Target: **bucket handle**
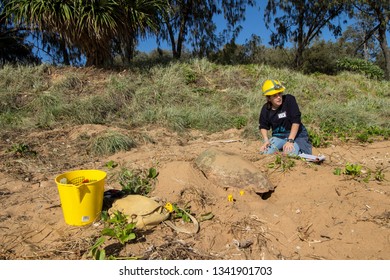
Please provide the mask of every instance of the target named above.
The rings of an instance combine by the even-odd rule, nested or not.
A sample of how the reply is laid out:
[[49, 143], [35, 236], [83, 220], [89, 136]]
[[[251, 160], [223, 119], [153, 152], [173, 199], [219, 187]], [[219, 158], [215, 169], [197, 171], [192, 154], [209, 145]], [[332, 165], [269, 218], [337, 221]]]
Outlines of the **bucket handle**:
[[[82, 194], [82, 190], [81, 190], [86, 184], [85, 182], [81, 181], [81, 182], [77, 180], [78, 181], [77, 183], [73, 183], [71, 179], [70, 183], [66, 182], [62, 182], [62, 180], [60, 180], [60, 183], [63, 184], [69, 185], [76, 188], [77, 190], [77, 202], [78, 200], [80, 204], [81, 203], [83, 198]], [[76, 179], [84, 179], [84, 177], [80, 177], [73, 179], [73, 182]], [[88, 180], [88, 183], [92, 182]], [[66, 181], [66, 178], [65, 179]]]

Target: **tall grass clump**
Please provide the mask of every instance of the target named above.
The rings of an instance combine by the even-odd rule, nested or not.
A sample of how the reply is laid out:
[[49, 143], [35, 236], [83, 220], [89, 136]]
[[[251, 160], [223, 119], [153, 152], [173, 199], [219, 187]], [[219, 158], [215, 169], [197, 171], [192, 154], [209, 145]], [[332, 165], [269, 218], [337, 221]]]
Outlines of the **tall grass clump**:
[[43, 65], [35, 67], [23, 66], [15, 66], [5, 65], [0, 71], [0, 126], [4, 128], [12, 128], [31, 125], [29, 119], [40, 113], [35, 110], [30, 111], [30, 104], [35, 98], [37, 93], [39, 93], [49, 88], [47, 77], [48, 66]]
[[24, 102], [17, 101], [20, 97], [19, 93], [13, 90], [9, 90], [6, 88], [0, 88], [0, 126], [4, 128], [8, 127], [12, 128], [22, 123], [23, 115], [19, 108], [25, 106]]
[[37, 94], [35, 99], [29, 104], [29, 110], [37, 112], [36, 116], [36, 120], [35, 122], [36, 126], [43, 128], [50, 128], [54, 124], [59, 113], [64, 103], [60, 96], [54, 94], [50, 92], [44, 92], [40, 94]]
[[115, 118], [116, 112], [121, 108], [116, 106], [116, 103], [112, 97], [102, 92], [100, 95], [89, 96], [72, 103], [72, 108], [63, 113], [66, 113], [69, 120], [76, 124], [108, 124], [111, 120]]
[[135, 147], [136, 147], [136, 143], [133, 139], [128, 136], [118, 132], [112, 131], [100, 135], [92, 139], [90, 146], [91, 153], [98, 156], [115, 154], [116, 152], [123, 151], [127, 151]]
[[35, 66], [17, 66], [5, 65], [0, 71], [0, 88], [4, 90], [10, 90], [14, 92], [23, 93], [33, 93], [42, 91], [47, 89], [49, 86], [47, 75], [49, 71], [49, 67], [45, 65]]
[[228, 111], [223, 111], [220, 107], [211, 105], [209, 106], [202, 106], [190, 108], [182, 107], [171, 107], [164, 110], [165, 118], [166, 122], [164, 126], [168, 127], [175, 131], [182, 132], [188, 129], [193, 129], [202, 130], [210, 132], [215, 132], [234, 127], [234, 123], [235, 119], [230, 115]]
[[83, 73], [72, 72], [64, 74], [64, 77], [53, 86], [53, 90], [57, 92], [62, 93], [79, 92], [83, 91], [85, 86], [88, 84], [82, 80], [85, 80], [84, 75]]

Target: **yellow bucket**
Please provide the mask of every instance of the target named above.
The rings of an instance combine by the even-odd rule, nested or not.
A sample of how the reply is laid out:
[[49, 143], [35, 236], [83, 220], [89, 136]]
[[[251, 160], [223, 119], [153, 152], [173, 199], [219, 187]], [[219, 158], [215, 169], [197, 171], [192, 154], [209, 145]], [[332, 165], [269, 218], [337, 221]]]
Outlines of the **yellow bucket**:
[[81, 226], [89, 224], [99, 219], [102, 210], [106, 173], [99, 170], [77, 170], [65, 173], [58, 176], [55, 179], [58, 189], [64, 218], [67, 224], [77, 226]]

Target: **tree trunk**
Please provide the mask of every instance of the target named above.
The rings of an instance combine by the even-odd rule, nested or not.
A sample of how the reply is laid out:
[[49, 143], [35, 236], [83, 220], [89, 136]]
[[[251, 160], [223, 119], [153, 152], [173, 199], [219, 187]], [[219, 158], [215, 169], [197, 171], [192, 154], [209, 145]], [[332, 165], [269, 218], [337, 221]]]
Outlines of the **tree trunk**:
[[104, 50], [100, 50], [92, 49], [94, 50], [87, 51], [85, 55], [86, 55], [86, 65], [84, 66], [89, 67], [94, 66], [99, 68], [103, 68], [107, 66], [112, 65], [112, 60], [106, 55]]
[[386, 35], [386, 25], [381, 24], [379, 27], [378, 33], [379, 33], [378, 39], [380, 43], [381, 48], [383, 52], [385, 63], [385, 68], [386, 66], [385, 73], [385, 78], [386, 80], [390, 80], [390, 50], [388, 46]]
[[124, 42], [123, 45], [123, 56], [124, 54], [123, 62], [127, 65], [129, 65], [131, 61], [134, 57], [135, 53], [135, 47], [136, 43], [135, 43], [133, 38], [130, 38]]
[[304, 24], [303, 13], [300, 13], [300, 18], [298, 24], [297, 44], [297, 49], [295, 57], [294, 66], [296, 69], [300, 70], [303, 64], [303, 53], [305, 48], [304, 43], [304, 27], [303, 29]]
[[383, 3], [386, 1], [380, 2], [382, 1], [369, 1], [368, 3], [370, 6], [374, 11], [379, 22], [378, 27], [378, 40], [384, 56], [385, 64], [385, 78], [386, 80], [390, 80], [390, 50], [388, 46], [386, 35], [386, 28], [389, 21], [388, 10], [387, 6]]
[[70, 64], [70, 60], [68, 50], [65, 43], [64, 39], [61, 38], [60, 41], [60, 50], [62, 54], [63, 58], [63, 61], [64, 65], [65, 65], [69, 66]]
[[173, 58], [176, 58], [178, 56], [177, 51], [177, 47], [174, 34], [172, 25], [170, 24], [169, 23], [167, 19], [167, 28], [169, 36], [171, 43], [172, 54]]
[[186, 21], [184, 18], [183, 21], [181, 24], [180, 30], [178, 36], [177, 44], [177, 48], [176, 57], [173, 58], [180, 59], [182, 50], [182, 46], [184, 41], [184, 36]]
[[100, 41], [93, 42], [95, 43], [85, 42], [89, 45], [83, 45], [82, 48], [85, 52], [86, 60], [86, 67], [93, 66], [100, 68], [103, 68], [112, 66], [113, 62], [110, 46], [111, 45], [106, 42]]
[[390, 50], [388, 46], [387, 45], [387, 50], [384, 51], [385, 61], [386, 68], [385, 79], [390, 81]]
[[177, 49], [176, 50], [176, 57], [173, 58], [180, 59], [182, 51], [183, 44], [185, 39], [185, 36], [186, 28], [189, 16], [191, 13], [190, 9], [191, 10], [193, 5], [192, 1], [189, 1], [185, 7], [186, 8], [182, 10], [182, 15], [178, 37], [176, 45]]

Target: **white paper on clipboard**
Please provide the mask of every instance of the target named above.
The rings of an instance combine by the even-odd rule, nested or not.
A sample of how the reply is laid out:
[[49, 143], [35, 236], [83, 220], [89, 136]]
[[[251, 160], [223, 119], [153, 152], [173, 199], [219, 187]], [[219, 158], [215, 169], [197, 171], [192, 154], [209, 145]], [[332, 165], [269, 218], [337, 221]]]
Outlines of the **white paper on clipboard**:
[[324, 155], [314, 156], [316, 155], [311, 155], [303, 153], [298, 155], [301, 156], [299, 157], [306, 159], [307, 161], [316, 162], [321, 162], [325, 160], [325, 156]]

